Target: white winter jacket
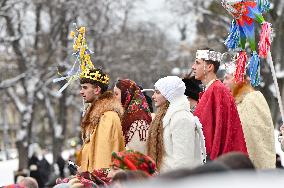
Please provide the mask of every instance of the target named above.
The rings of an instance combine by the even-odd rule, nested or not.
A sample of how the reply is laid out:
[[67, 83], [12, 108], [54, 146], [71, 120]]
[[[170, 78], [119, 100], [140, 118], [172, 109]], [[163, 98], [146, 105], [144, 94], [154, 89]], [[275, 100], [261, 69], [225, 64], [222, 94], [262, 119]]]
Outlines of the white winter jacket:
[[170, 103], [169, 107], [163, 119], [163, 131], [164, 147], [165, 151], [162, 162], [160, 171], [161, 173], [180, 168], [193, 168], [204, 163], [205, 162], [206, 154], [204, 143], [204, 138], [200, 122], [199, 124], [198, 118], [193, 116], [193, 115], [190, 111], [190, 107], [189, 102], [185, 96], [181, 96]]

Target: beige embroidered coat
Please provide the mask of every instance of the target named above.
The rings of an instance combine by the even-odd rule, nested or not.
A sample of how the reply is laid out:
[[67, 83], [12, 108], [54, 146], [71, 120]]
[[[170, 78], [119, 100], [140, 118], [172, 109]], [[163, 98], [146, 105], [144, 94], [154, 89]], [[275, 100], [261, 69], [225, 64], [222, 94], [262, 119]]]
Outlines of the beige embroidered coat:
[[252, 90], [249, 86], [245, 86], [239, 90], [237, 94], [235, 92], [235, 97], [237, 105], [238, 111], [242, 124], [247, 147], [249, 155], [249, 157], [257, 169], [275, 168], [276, 156], [275, 145], [274, 132], [274, 128], [270, 111], [269, 107], [264, 97], [261, 92]]

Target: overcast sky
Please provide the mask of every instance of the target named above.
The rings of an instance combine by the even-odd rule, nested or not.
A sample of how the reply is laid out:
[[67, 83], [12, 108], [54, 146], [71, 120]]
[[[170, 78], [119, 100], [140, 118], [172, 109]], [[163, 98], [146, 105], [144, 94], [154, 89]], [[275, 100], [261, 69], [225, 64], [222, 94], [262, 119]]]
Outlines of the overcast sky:
[[[180, 35], [178, 31], [178, 22], [181, 21], [175, 14], [171, 13], [165, 2], [165, 0], [143, 0], [146, 2], [139, 4], [142, 6], [138, 6], [135, 12], [136, 16], [136, 19], [144, 21], [151, 21], [157, 23], [159, 27], [165, 31], [170, 37], [177, 41], [181, 40], [180, 39]], [[192, 24], [188, 27], [188, 33], [190, 33], [188, 41], [192, 41], [195, 35], [195, 26], [193, 22], [187, 21], [188, 24]]]

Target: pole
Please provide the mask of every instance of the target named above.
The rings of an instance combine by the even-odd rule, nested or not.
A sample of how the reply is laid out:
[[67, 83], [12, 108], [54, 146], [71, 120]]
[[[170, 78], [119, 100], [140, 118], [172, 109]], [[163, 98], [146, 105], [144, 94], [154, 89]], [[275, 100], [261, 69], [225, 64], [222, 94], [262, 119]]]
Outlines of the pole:
[[280, 111], [281, 115], [282, 122], [283, 124], [284, 118], [283, 105], [281, 97], [279, 88], [278, 84], [275, 70], [271, 54], [270, 50], [268, 53], [267, 60], [268, 64], [269, 63], [271, 69], [273, 80], [275, 86], [276, 94], [277, 98]]

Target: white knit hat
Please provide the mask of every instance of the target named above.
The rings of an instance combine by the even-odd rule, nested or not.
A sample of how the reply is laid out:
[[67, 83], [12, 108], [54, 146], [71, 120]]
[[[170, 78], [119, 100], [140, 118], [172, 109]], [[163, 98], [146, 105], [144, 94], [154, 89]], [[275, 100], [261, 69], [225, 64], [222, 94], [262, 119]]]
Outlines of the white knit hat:
[[162, 78], [157, 81], [154, 86], [155, 86], [155, 88], [159, 90], [164, 97], [171, 103], [174, 99], [180, 96], [183, 96], [186, 88], [184, 83], [181, 78], [180, 78], [176, 76], [168, 76], [163, 78]]

